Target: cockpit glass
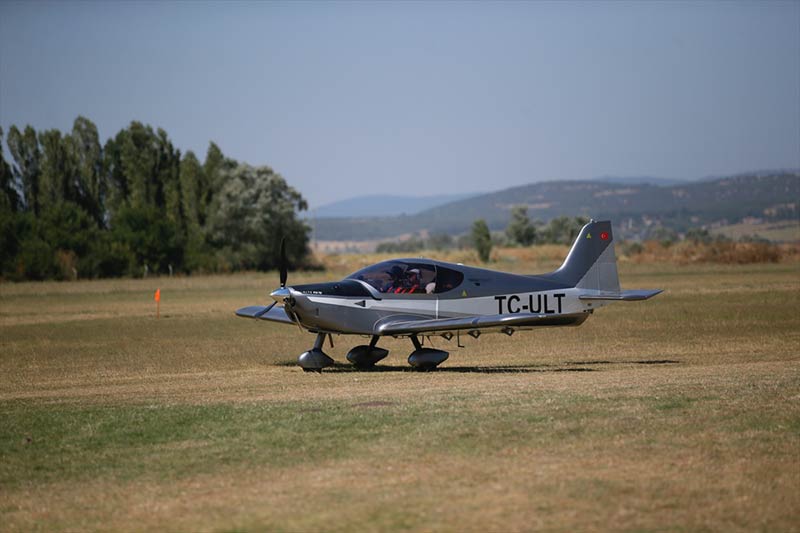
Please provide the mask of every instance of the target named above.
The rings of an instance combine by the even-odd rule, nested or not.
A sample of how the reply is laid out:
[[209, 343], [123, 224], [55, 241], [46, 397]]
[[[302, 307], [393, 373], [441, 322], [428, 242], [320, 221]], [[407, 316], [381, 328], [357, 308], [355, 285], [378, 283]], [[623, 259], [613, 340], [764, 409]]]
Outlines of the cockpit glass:
[[460, 272], [427, 264], [402, 261], [387, 261], [367, 267], [352, 274], [346, 279], [354, 279], [364, 281], [381, 293], [392, 294], [426, 294], [446, 292], [460, 284], [464, 277]]
[[456, 288], [462, 284], [464, 277], [463, 273], [445, 267], [437, 266], [437, 280], [435, 293], [442, 293], [447, 292]]

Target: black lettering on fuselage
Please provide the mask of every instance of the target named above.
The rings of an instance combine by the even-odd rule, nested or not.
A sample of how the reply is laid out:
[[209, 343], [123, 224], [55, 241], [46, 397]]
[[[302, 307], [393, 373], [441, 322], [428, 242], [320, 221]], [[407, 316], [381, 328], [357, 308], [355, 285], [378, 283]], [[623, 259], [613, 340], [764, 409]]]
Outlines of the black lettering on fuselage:
[[498, 302], [498, 314], [503, 314], [503, 303], [507, 297], [505, 296], [495, 296], [495, 298]]
[[558, 313], [560, 314], [562, 311], [562, 303], [561, 299], [565, 297], [565, 294], [561, 293], [558, 293], [553, 295], [556, 298], [558, 306]]
[[[550, 295], [538, 293], [539, 294], [528, 294], [527, 304], [519, 305], [523, 298], [518, 295], [500, 296], [494, 297], [498, 304], [498, 314], [504, 314], [504, 302], [506, 302], [505, 308], [507, 313], [514, 314], [524, 311], [532, 313], [542, 313], [549, 314], [562, 313], [562, 300], [567, 295], [563, 293], [557, 293]], [[547, 296], [551, 296], [555, 299], [556, 309], [550, 308], [552, 301]]]
[[536, 294], [536, 305], [535, 309], [533, 303], [534, 299], [534, 295], [530, 293], [529, 298], [529, 304], [528, 308], [531, 313], [540, 313], [542, 304], [542, 294]]

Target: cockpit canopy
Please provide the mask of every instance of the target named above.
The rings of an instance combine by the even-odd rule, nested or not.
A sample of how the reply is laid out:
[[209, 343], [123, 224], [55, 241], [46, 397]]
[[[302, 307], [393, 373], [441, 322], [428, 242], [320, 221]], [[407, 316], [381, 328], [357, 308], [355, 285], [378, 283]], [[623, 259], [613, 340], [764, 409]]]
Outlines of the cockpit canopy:
[[434, 264], [409, 261], [392, 260], [375, 264], [351, 274], [347, 279], [352, 279], [364, 281], [381, 293], [406, 294], [435, 294], [447, 292], [459, 286], [462, 282], [464, 277], [461, 272]]

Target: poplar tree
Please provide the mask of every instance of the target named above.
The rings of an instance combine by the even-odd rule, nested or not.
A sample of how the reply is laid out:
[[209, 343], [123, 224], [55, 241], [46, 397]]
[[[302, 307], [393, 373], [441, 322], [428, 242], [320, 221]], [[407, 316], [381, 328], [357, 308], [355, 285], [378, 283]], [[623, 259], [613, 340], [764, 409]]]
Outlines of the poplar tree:
[[39, 134], [39, 143], [41, 147], [41, 169], [39, 185], [39, 201], [42, 211], [49, 209], [67, 200], [74, 201], [75, 195], [70, 186], [70, 178], [71, 170], [68, 163], [64, 140], [60, 131], [52, 128]]
[[199, 183], [198, 206], [198, 218], [201, 226], [205, 226], [210, 215], [211, 205], [215, 195], [219, 191], [222, 186], [223, 178], [222, 174], [225, 169], [231, 170], [236, 164], [226, 164], [226, 160], [220, 148], [212, 141], [209, 144], [203, 166], [202, 179]]
[[77, 203], [86, 210], [99, 225], [104, 225], [105, 210], [104, 204], [108, 189], [106, 177], [103, 171], [103, 154], [96, 125], [91, 120], [79, 115], [74, 121], [71, 134], [67, 138], [67, 143], [66, 147], [73, 173], [73, 186], [77, 193]]
[[16, 186], [16, 181], [10, 166], [5, 160], [3, 147], [3, 130], [0, 126], [0, 211], [9, 211], [14, 212], [18, 211], [20, 201]]
[[122, 131], [118, 137], [120, 145], [120, 157], [121, 169], [125, 177], [128, 195], [125, 203], [135, 208], [143, 208], [157, 203], [157, 193], [153, 178], [158, 162], [159, 155], [156, 136], [151, 127], [134, 120], [127, 129]]
[[12, 125], [9, 131], [7, 142], [8, 147], [14, 161], [13, 171], [21, 183], [22, 187], [24, 208], [35, 214], [39, 213], [40, 166], [41, 152], [36, 132], [30, 125], [26, 126], [24, 133], [20, 132], [16, 126]]
[[184, 155], [180, 163], [180, 171], [179, 176], [180, 180], [182, 208], [186, 222], [187, 227], [191, 233], [199, 231], [200, 225], [199, 207], [203, 199], [203, 169], [195, 155], [192, 151], [187, 151]]
[[481, 261], [485, 263], [489, 261], [492, 247], [491, 235], [487, 224], [484, 219], [478, 219], [473, 223], [471, 235], [471, 239]]
[[153, 187], [156, 192], [155, 205], [163, 209], [167, 218], [179, 229], [182, 235], [185, 231], [185, 220], [183, 212], [180, 176], [180, 151], [176, 150], [163, 129], [159, 128], [157, 132], [158, 160], [157, 169], [153, 178]]

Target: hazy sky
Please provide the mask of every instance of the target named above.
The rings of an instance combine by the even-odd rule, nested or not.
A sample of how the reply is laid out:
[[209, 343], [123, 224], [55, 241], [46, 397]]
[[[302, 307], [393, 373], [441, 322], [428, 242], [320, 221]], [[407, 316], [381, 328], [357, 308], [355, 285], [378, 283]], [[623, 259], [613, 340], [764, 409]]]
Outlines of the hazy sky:
[[642, 175], [689, 178], [767, 168], [800, 167], [800, 2], [631, 3], [312, 3], [0, 2], [0, 124], [6, 132], [11, 124], [68, 130], [77, 114], [94, 120], [104, 141], [134, 119], [165, 128], [178, 148], [204, 154], [209, 140], [215, 140], [227, 155], [252, 164], [270, 164], [315, 205], [362, 194], [393, 193], [417, 195], [492, 190], [540, 180]]

